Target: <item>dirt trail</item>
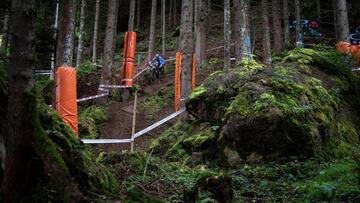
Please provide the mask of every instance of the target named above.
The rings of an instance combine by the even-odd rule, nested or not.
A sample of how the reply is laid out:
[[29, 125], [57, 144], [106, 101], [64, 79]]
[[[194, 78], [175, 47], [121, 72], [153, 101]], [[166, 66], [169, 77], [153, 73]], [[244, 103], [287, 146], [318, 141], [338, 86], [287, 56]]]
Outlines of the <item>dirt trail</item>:
[[[109, 120], [100, 130], [101, 138], [116, 139], [126, 139], [131, 137], [132, 121], [133, 117], [132, 114], [134, 102], [133, 97], [131, 100], [124, 102], [112, 102], [108, 110]], [[140, 81], [143, 87], [140, 91], [140, 95], [138, 98], [137, 111], [136, 128], [135, 133], [153, 124], [174, 112], [174, 106], [173, 101], [170, 102], [154, 115], [150, 115], [141, 108], [140, 107], [140, 103], [150, 96], [155, 94], [164, 87], [168, 87], [174, 84], [174, 74], [169, 74], [160, 80], [158, 79], [147, 85], [145, 81]], [[148, 133], [135, 140], [135, 149], [146, 149], [153, 139], [157, 138], [162, 132], [173, 124], [177, 120], [175, 119]], [[197, 84], [201, 84], [209, 74], [217, 70], [221, 69], [221, 65], [219, 64], [214, 66], [209, 65], [206, 69], [200, 69], [197, 73]], [[130, 150], [130, 144], [108, 144], [99, 146], [100, 151], [115, 151], [119, 152], [123, 150]], [[167, 68], [175, 68], [169, 64]]]

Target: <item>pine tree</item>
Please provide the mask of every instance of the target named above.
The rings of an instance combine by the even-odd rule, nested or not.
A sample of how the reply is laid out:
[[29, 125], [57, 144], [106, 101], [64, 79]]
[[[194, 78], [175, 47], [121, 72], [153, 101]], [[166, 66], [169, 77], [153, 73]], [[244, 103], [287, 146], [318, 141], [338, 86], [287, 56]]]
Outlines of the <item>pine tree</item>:
[[73, 59], [74, 35], [75, 21], [76, 4], [76, 0], [64, 0], [60, 1], [59, 10], [59, 19], [58, 36], [56, 56], [56, 67], [72, 67]]
[[224, 70], [229, 69], [231, 64], [230, 57], [230, 36], [231, 32], [230, 27], [230, 0], [224, 0]]
[[31, 166], [33, 161], [32, 157], [35, 152], [34, 143], [35, 124], [32, 120], [35, 114], [35, 97], [32, 92], [34, 85], [34, 70], [33, 61], [34, 39], [34, 18], [35, 20], [34, 0], [12, 0], [12, 6], [10, 27], [11, 41], [9, 75], [7, 121], [8, 121], [7, 130], [6, 160], [5, 167], [4, 179], [2, 183], [2, 193], [4, 202], [20, 202], [22, 197], [28, 192], [30, 183], [29, 179]]
[[109, 84], [110, 79], [111, 75], [111, 68], [113, 67], [114, 49], [114, 42], [116, 14], [116, 4], [118, 0], [109, 0], [108, 5], [108, 10], [106, 31], [105, 35], [104, 54], [104, 63], [102, 71], [102, 77], [104, 84]]
[[271, 48], [270, 35], [269, 20], [269, 16], [268, 12], [269, 8], [269, 0], [263, 0], [261, 1], [262, 19], [263, 38], [263, 63], [268, 67], [266, 68], [271, 69], [272, 67]]
[[349, 25], [347, 9], [347, 1], [345, 0], [338, 0], [336, 6], [337, 18], [338, 32], [338, 41], [343, 41], [348, 42], [350, 41], [349, 34]]
[[296, 26], [296, 45], [297, 47], [302, 46], [302, 36], [301, 19], [300, 8], [300, 4], [299, 0], [295, 0], [295, 10]]
[[77, 55], [76, 68], [79, 68], [81, 64], [82, 60], [83, 48], [83, 43], [84, 33], [85, 15], [85, 6], [86, 2], [87, 1], [83, 0], [81, 2], [80, 20], [79, 36], [78, 43]]
[[155, 36], [156, 16], [157, 0], [152, 0], [151, 14], [150, 31], [149, 41], [148, 54], [148, 55], [149, 60], [152, 56], [155, 50]]
[[135, 5], [136, 1], [134, 0], [130, 0], [129, 18], [128, 25], [128, 31], [133, 31], [134, 29], [134, 25], [135, 9]]
[[[190, 94], [192, 90], [191, 83], [191, 73], [192, 59], [194, 50], [193, 24], [193, 0], [183, 0], [182, 3], [181, 19], [180, 32], [180, 50], [183, 54], [182, 58], [181, 75], [181, 96], [183, 99], [187, 98]], [[181, 104], [184, 106], [184, 103]]]
[[280, 4], [279, 0], [272, 0], [272, 13], [273, 21], [274, 39], [274, 49], [275, 53], [279, 54], [280, 53], [283, 51], [284, 43], [282, 27], [281, 18], [281, 13]]
[[93, 38], [93, 42], [92, 59], [92, 63], [95, 64], [97, 63], [97, 48], [98, 30], [99, 19], [100, 7], [100, 0], [96, 0], [95, 9], [95, 18], [94, 23]]
[[208, 13], [207, 1], [205, 0], [197, 0], [199, 1], [195, 1], [195, 36], [196, 40], [195, 45], [196, 63], [201, 66], [206, 60], [206, 25]]
[[284, 20], [284, 37], [285, 47], [288, 48], [289, 48], [290, 44], [290, 38], [289, 21], [289, 13], [288, 4], [288, 0], [283, 0], [283, 4]]

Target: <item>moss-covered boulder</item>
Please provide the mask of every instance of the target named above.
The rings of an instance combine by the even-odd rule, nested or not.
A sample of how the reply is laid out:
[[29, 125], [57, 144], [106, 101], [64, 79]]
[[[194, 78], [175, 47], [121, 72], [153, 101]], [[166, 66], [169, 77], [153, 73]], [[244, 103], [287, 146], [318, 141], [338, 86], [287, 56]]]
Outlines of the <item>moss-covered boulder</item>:
[[[345, 153], [349, 153], [351, 148], [359, 143], [359, 134], [357, 112], [355, 108], [357, 91], [358, 79], [352, 75], [350, 60], [334, 51], [318, 47], [314, 49], [296, 49], [288, 53], [280, 62], [275, 64], [271, 73], [265, 71], [263, 66], [253, 61], [246, 61], [229, 71], [222, 71], [216, 72], [209, 76], [202, 85], [195, 89], [186, 104], [187, 111], [196, 118], [197, 123], [207, 123], [211, 126], [219, 126], [220, 130], [214, 135], [216, 142], [217, 153], [219, 157], [233, 163], [243, 160], [252, 161], [266, 160], [292, 156], [311, 156], [315, 154], [334, 155], [340, 156]], [[202, 136], [189, 132], [191, 136], [182, 143], [184, 147], [195, 145]]]
[[99, 137], [99, 132], [98, 128], [108, 119], [107, 116], [106, 111], [104, 107], [97, 106], [93, 105], [95, 106], [90, 106], [80, 110], [79, 117], [79, 135], [82, 139], [83, 138], [95, 139]]
[[33, 180], [27, 196], [19, 197], [23, 202], [72, 202], [87, 201], [107, 197], [113, 197], [119, 189], [117, 181], [111, 172], [104, 166], [93, 159], [90, 152], [83, 143], [76, 138], [73, 132], [61, 119], [58, 114], [45, 105], [40, 105], [39, 118], [35, 118], [35, 124], [36, 128], [34, 144], [34, 148], [37, 153], [33, 155], [34, 165], [30, 174], [29, 180]]

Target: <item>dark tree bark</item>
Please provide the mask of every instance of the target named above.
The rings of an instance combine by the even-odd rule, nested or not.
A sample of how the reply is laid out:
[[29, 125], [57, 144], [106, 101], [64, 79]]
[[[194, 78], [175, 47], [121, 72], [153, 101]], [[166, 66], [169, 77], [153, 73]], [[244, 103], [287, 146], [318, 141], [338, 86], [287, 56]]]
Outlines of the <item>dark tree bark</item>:
[[283, 0], [283, 4], [284, 18], [284, 36], [285, 48], [289, 48], [290, 44], [290, 38], [289, 21], [289, 13], [288, 4], [288, 0]]
[[208, 14], [207, 0], [199, 0], [195, 2], [195, 29], [196, 41], [195, 50], [196, 58], [196, 62], [198, 65], [202, 65], [206, 60], [206, 25]]
[[336, 23], [338, 26], [338, 41], [341, 41], [350, 42], [349, 33], [349, 25], [348, 18], [347, 5], [347, 1], [345, 0], [338, 0], [336, 5], [337, 15], [337, 23]]
[[281, 16], [280, 18], [281, 14], [280, 4], [279, 0], [272, 0], [272, 12], [273, 20], [274, 38], [274, 52], [278, 54], [282, 52], [284, 47], [284, 40], [282, 35], [283, 33], [282, 29]]
[[149, 41], [148, 54], [149, 59], [151, 58], [154, 52], [155, 48], [155, 36], [156, 16], [157, 0], [152, 0], [151, 14], [150, 31]]
[[235, 42], [235, 57], [237, 61], [241, 61], [250, 54], [247, 52], [249, 51], [250, 37], [249, 21], [248, 14], [249, 1], [247, 0], [234, 0], [233, 3], [234, 3], [235, 17]]
[[93, 45], [92, 54], [92, 63], [95, 64], [96, 64], [97, 60], [97, 48], [98, 30], [99, 19], [100, 7], [100, 0], [96, 0], [95, 9], [95, 16], [94, 25], [93, 36], [93, 40], [92, 47]]
[[102, 79], [104, 83], [105, 84], [109, 84], [110, 79], [111, 75], [111, 69], [113, 65], [114, 49], [114, 39], [115, 31], [116, 3], [119, 0], [109, 0], [108, 3], [108, 7], [107, 24], [105, 36], [104, 53], [104, 62], [102, 70]]
[[3, 32], [1, 44], [0, 51], [0, 55], [2, 55], [6, 54], [6, 51], [8, 47], [9, 35], [9, 18], [10, 16], [8, 8], [5, 13], [4, 19]]
[[230, 27], [230, 0], [224, 0], [224, 70], [229, 69], [231, 64], [230, 57], [230, 36], [231, 32]]
[[136, 20], [137, 18], [136, 23], [136, 29], [138, 30], [140, 28], [141, 16], [141, 0], [137, 0], [136, 7]]
[[[193, 21], [193, 0], [183, 0], [182, 3], [181, 24], [180, 27], [180, 49], [183, 55], [182, 59], [181, 74], [181, 96], [184, 100], [189, 96], [192, 90], [191, 83], [191, 76], [192, 58], [194, 50], [194, 46]], [[182, 102], [182, 106], [184, 106], [184, 102]]]
[[34, 97], [31, 92], [34, 86], [34, 71], [33, 62], [34, 38], [34, 0], [29, 0], [25, 1], [19, 0], [12, 0], [11, 35], [11, 48], [9, 74], [8, 105], [8, 112], [7, 117], [8, 121], [7, 130], [7, 141], [6, 148], [7, 152], [4, 178], [2, 186], [3, 200], [9, 203], [18, 202], [22, 196], [26, 193], [30, 184], [29, 173], [33, 154], [34, 156], [34, 137], [35, 129], [33, 121], [34, 109]]
[[135, 10], [135, 6], [136, 0], [130, 0], [129, 18], [128, 27], [128, 31], [133, 31], [134, 29], [134, 24]]
[[271, 48], [270, 35], [269, 20], [269, 16], [268, 12], [269, 8], [269, 0], [263, 0], [261, 1], [262, 19], [263, 37], [263, 63], [268, 67], [266, 68], [271, 69], [272, 67]]
[[73, 48], [75, 20], [76, 4], [76, 0], [61, 0], [59, 8], [59, 19], [58, 36], [56, 56], [56, 68], [61, 66], [72, 67], [73, 57]]
[[302, 45], [302, 38], [301, 19], [300, 8], [300, 4], [299, 0], [295, 0], [295, 10], [296, 26], [296, 47], [301, 47]]
[[85, 33], [84, 29], [85, 21], [85, 10], [86, 0], [82, 0], [81, 3], [80, 21], [79, 36], [78, 42], [77, 57], [76, 64], [76, 68], [79, 68], [82, 62], [83, 48], [83, 38]]
[[161, 16], [162, 32], [162, 54], [165, 58], [165, 51], [166, 53], [165, 46], [165, 41], [166, 25], [166, 0], [162, 0], [161, 3]]

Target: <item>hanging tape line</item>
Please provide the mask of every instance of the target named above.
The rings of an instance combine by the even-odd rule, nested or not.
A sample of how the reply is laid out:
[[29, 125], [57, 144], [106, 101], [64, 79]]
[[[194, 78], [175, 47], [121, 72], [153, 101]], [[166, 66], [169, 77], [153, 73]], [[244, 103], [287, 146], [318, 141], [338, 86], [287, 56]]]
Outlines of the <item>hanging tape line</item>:
[[184, 108], [179, 111], [172, 114], [167, 117], [148, 127], [134, 134], [133, 138], [127, 139], [81, 139], [81, 141], [85, 144], [123, 144], [130, 143], [135, 140], [135, 139], [140, 137], [152, 130], [158, 127], [176, 117], [180, 115], [186, 111], [186, 109]]

